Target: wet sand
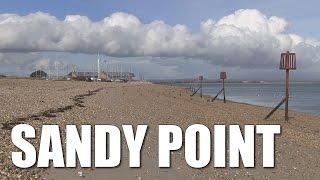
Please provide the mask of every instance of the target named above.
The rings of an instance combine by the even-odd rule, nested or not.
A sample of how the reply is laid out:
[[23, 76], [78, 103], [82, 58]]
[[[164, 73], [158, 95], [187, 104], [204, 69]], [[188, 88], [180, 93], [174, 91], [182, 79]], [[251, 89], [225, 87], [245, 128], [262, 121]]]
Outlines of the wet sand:
[[[0, 78], [0, 120], [1, 124], [0, 179], [29, 179], [41, 176], [47, 179], [318, 179], [320, 175], [320, 117], [298, 112], [289, 112], [291, 119], [287, 122], [283, 118], [284, 111], [278, 111], [268, 120], [263, 119], [272, 109], [263, 107], [231, 102], [223, 103], [223, 101], [208, 102], [208, 97], [190, 96], [191, 92], [178, 87], [138, 83], [106, 83], [63, 81], [48, 81]], [[47, 169], [33, 168], [24, 170], [14, 167], [11, 160], [11, 152], [17, 150], [12, 143], [10, 133], [13, 126], [22, 123], [31, 124], [37, 131], [37, 139], [30, 141], [36, 146], [39, 142], [41, 126], [45, 124], [59, 124], [62, 132], [62, 142], [64, 142], [64, 128], [66, 124], [105, 124], [116, 125], [121, 129], [122, 124], [145, 124], [149, 125], [142, 152], [142, 161], [141, 168], [129, 168], [129, 156], [127, 146], [124, 137], [122, 143], [122, 161], [120, 166], [116, 168], [51, 168]], [[185, 161], [183, 147], [178, 151], [172, 152], [171, 168], [158, 168], [158, 124], [175, 124], [184, 129], [193, 124], [204, 124], [213, 132], [213, 124], [281, 124], [283, 134], [276, 136], [275, 156], [276, 168], [262, 168], [262, 136], [256, 136], [255, 168], [214, 168], [212, 161], [206, 168], [196, 169], [189, 167]], [[85, 177], [78, 177], [78, 171], [84, 172]]]

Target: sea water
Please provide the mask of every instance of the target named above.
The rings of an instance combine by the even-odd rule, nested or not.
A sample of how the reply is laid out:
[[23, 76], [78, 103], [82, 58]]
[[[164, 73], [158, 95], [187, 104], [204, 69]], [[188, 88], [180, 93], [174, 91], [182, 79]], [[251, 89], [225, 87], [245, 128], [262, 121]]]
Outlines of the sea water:
[[[226, 95], [226, 99], [231, 101], [245, 103], [262, 106], [271, 107], [275, 107], [284, 97], [285, 91], [285, 87], [284, 83], [265, 83], [226, 83], [225, 86]], [[320, 115], [320, 83], [302, 83], [304, 82], [299, 83], [295, 82], [290, 84], [289, 93], [289, 110], [310, 113]], [[222, 89], [222, 83], [203, 83], [203, 95], [209, 95], [213, 97]], [[177, 83], [172, 85], [187, 87], [185, 88], [192, 87], [198, 88], [200, 84], [194, 83]], [[222, 92], [218, 97], [219, 99], [223, 98]]]

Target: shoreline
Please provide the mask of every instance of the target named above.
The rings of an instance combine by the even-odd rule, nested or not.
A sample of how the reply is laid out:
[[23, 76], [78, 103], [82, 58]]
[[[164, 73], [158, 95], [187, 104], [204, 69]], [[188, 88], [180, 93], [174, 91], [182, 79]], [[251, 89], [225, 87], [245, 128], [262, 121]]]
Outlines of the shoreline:
[[[264, 105], [262, 101], [258, 101], [250, 103], [251, 102], [247, 102], [244, 100], [230, 100], [226, 95], [227, 101], [235, 103], [245, 104], [255, 106], [267, 108], [271, 108], [270, 112], [273, 108], [275, 108], [278, 102], [273, 102], [275, 103], [274, 106], [266, 105], [266, 104]], [[304, 113], [309, 115], [320, 116], [320, 114], [319, 112], [311, 111], [307, 111], [309, 112], [299, 109], [292, 110], [292, 108], [290, 108], [290, 101], [289, 103], [289, 112]], [[176, 87], [180, 87], [184, 89], [190, 89], [187, 87], [179, 85], [180, 84], [179, 82], [178, 85], [176, 85], [174, 83], [172, 84], [156, 84], [159, 85], [172, 86]], [[214, 95], [210, 95], [205, 93], [203, 93], [203, 96], [208, 96], [208, 98], [213, 98]], [[283, 110], [284, 108], [282, 105], [279, 109], [279, 110]], [[221, 100], [221, 97], [217, 97], [217, 100]], [[261, 84], [259, 83], [250, 83], [253, 84]], [[238, 83], [230, 83], [233, 84], [240, 84]], [[184, 83], [180, 83], [182, 84], [186, 84]], [[198, 94], [199, 96], [199, 93], [195, 93]], [[187, 83], [187, 84], [191, 84], [189, 83]], [[242, 83], [245, 84], [247, 83]], [[273, 84], [272, 82], [271, 84]]]
[[[13, 146], [10, 137], [10, 129], [1, 129], [2, 142], [0, 156], [1, 160], [0, 177], [4, 179], [17, 178], [25, 179], [40, 176], [49, 179], [79, 179], [78, 172], [83, 172], [88, 179], [104, 179], [108, 177], [112, 179], [207, 179], [211, 178], [226, 179], [238, 178], [245, 179], [280, 179], [299, 179], [303, 178], [312, 179], [320, 176], [320, 166], [318, 165], [320, 146], [319, 140], [320, 136], [319, 130], [320, 126], [319, 116], [290, 111], [288, 115], [292, 118], [287, 122], [283, 119], [284, 114], [282, 110], [277, 111], [269, 120], [263, 120], [264, 116], [272, 109], [264, 107], [229, 101], [225, 104], [220, 100], [213, 102], [207, 102], [208, 96], [201, 98], [197, 95], [190, 97], [191, 92], [181, 87], [151, 84], [127, 83], [103, 83], [67, 81], [61, 81], [11, 80], [0, 79], [1, 117], [1, 124], [5, 120], [24, 117], [29, 117], [29, 119], [24, 119], [24, 123], [30, 124], [40, 133], [42, 124], [60, 124], [62, 141], [65, 137], [64, 131], [66, 123], [78, 125], [85, 124], [111, 124], [119, 127], [123, 124], [148, 124], [150, 129], [146, 137], [144, 148], [141, 155], [142, 161], [142, 168], [134, 169], [128, 168], [128, 162], [129, 154], [123, 141], [123, 157], [121, 165], [116, 168], [103, 169], [97, 168], [53, 168], [45, 169], [39, 168], [23, 169], [15, 168], [9, 157], [11, 152], [19, 150]], [[262, 168], [262, 157], [261, 153], [262, 143], [262, 138], [256, 139], [256, 168], [213, 168], [212, 164], [202, 169], [192, 169], [185, 162], [183, 148], [172, 153], [172, 167], [168, 169], [157, 168], [157, 125], [162, 124], [174, 124], [184, 129], [191, 125], [196, 123], [205, 125], [212, 130], [214, 124], [238, 124], [242, 126], [246, 124], [280, 124], [282, 128], [282, 135], [276, 137], [276, 168]], [[37, 132], [37, 138], [30, 141], [38, 148], [39, 134]], [[53, 111], [74, 104], [72, 108], [61, 111]], [[48, 118], [40, 113], [50, 110]], [[30, 116], [39, 114], [39, 117]]]
[[[229, 100], [226, 101], [229, 102], [242, 105], [256, 106], [257, 107], [266, 108], [270, 109], [270, 112], [274, 107], [259, 105], [252, 104], [244, 102], [240, 102]], [[306, 115], [311, 116], [319, 117], [320, 119], [320, 114], [316, 114], [311, 112], [306, 112], [291, 110], [289, 108], [289, 113], [297, 113]], [[279, 111], [283, 111], [284, 114], [284, 109], [281, 107], [277, 110]], [[209, 95], [205, 95], [206, 96], [210, 96], [208, 97], [213, 98]], [[220, 97], [219, 99], [218, 97], [217, 99], [221, 101]]]

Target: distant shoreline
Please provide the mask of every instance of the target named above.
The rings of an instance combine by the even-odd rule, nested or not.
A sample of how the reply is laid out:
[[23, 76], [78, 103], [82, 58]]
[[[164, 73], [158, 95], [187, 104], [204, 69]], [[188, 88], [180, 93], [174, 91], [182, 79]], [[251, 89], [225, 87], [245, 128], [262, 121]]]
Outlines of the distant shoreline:
[[[229, 83], [244, 83], [242, 84], [251, 83], [262, 84], [273, 83], [277, 84], [282, 83], [284, 83], [284, 80], [234, 80], [230, 79], [232, 80], [227, 80], [224, 82]], [[180, 79], [176, 80], [147, 80], [155, 84], [169, 84], [167, 85], [182, 83], [191, 83], [189, 84], [195, 83], [199, 83], [199, 81], [194, 79]], [[298, 84], [320, 84], [320, 80], [293, 80], [289, 82], [291, 83]], [[205, 80], [207, 79], [203, 80], [203, 83], [221, 83], [221, 80]]]
[[[227, 100], [231, 102], [244, 104], [263, 107], [268, 108], [273, 108], [277, 105], [277, 100], [274, 101], [275, 105], [270, 105], [270, 102], [267, 101], [267, 103], [260, 98], [261, 99], [253, 97], [255, 96], [250, 97], [244, 96], [244, 98], [248, 98], [247, 100], [236, 98], [237, 99], [227, 97]], [[248, 88], [252, 88], [253, 85], [257, 87], [259, 87], [260, 83], [262, 88], [263, 86], [261, 85], [275, 85], [280, 87], [281, 86], [282, 88], [283, 82], [256, 82], [250, 81], [252, 82], [228, 82], [228, 84], [233, 85], [231, 84], [236, 85], [232, 87], [234, 87], [239, 84], [243, 88], [247, 86], [248, 84]], [[301, 113], [305, 113], [311, 115], [320, 116], [319, 112], [314, 109], [312, 109], [306, 110], [303, 106], [302, 104], [300, 105], [296, 103], [294, 107], [296, 108], [291, 108], [290, 111]], [[198, 82], [190, 83], [179, 82], [167, 83], [160, 83], [154, 82], [155, 84], [172, 86], [181, 87], [187, 89], [189, 89], [189, 85], [194, 88], [198, 88], [199, 84]], [[216, 94], [208, 93], [208, 89], [211, 89], [213, 86], [209, 86], [214, 84], [214, 87], [215, 87], [219, 86], [221, 82], [205, 82], [203, 87], [204, 91], [203, 95], [210, 97], [208, 98], [213, 98]], [[320, 82], [316, 83], [310, 82], [291, 82], [291, 85], [296, 85], [300, 86], [307, 85], [320, 85]], [[268, 94], [270, 92], [266, 91], [266, 92], [262, 91], [261, 93], [266, 93]], [[236, 94], [238, 93], [232, 95], [234, 95], [234, 97], [240, 96]], [[276, 94], [280, 92], [276, 91], [275, 91]], [[280, 107], [281, 110], [285, 107]], [[220, 98], [218, 97], [218, 99], [222, 99]], [[207, 93], [206, 91], [207, 88]], [[229, 92], [230, 94], [230, 89]], [[302, 97], [304, 96], [299, 96]]]

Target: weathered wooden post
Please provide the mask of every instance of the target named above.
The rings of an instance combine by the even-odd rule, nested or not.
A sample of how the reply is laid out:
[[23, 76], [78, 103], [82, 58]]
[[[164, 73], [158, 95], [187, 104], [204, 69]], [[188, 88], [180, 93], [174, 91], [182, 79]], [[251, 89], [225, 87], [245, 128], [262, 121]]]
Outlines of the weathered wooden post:
[[203, 76], [199, 76], [200, 86], [200, 97], [202, 97], [202, 88]]
[[218, 93], [211, 101], [212, 102], [217, 98], [222, 91], [223, 91], [224, 101], [224, 103], [226, 103], [225, 92], [225, 80], [227, 77], [226, 72], [220, 72], [220, 78], [222, 81], [223, 88], [222, 86], [222, 88]]
[[199, 78], [198, 78], [200, 82], [199, 88], [197, 90], [196, 89], [192, 95], [189, 96], [194, 96], [200, 89], [200, 97], [202, 97], [202, 88], [203, 76], [199, 76]]
[[280, 63], [280, 67], [278, 67], [282, 70], [286, 70], [285, 85], [286, 85], [285, 90], [285, 96], [283, 100], [267, 115], [265, 119], [267, 119], [282, 105], [285, 101], [285, 119], [288, 120], [289, 120], [288, 112], [289, 96], [289, 70], [296, 70], [296, 54], [294, 53], [290, 53], [288, 50], [286, 53], [282, 53], [281, 56]]
[[226, 103], [225, 92], [225, 79], [227, 78], [226, 73], [227, 72], [220, 72], [220, 79], [222, 79], [223, 85], [223, 91], [224, 99], [224, 103]]

